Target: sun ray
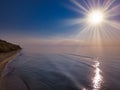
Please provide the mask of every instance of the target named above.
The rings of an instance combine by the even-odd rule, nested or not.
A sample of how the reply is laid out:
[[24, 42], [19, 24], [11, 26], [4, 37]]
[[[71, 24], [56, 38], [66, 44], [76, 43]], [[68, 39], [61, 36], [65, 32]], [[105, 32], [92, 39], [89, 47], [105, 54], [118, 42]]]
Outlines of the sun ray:
[[113, 3], [117, 0], [106, 0], [106, 3], [104, 3], [103, 7], [105, 10], [109, 10], [111, 6], [112, 4], [113, 6]]
[[115, 31], [116, 29], [119, 30], [120, 30], [120, 24], [118, 22], [112, 21], [113, 22], [106, 21], [106, 25], [107, 24], [113, 28], [114, 28]]
[[86, 15], [86, 13], [78, 8], [72, 7], [71, 8], [68, 4], [67, 6], [69, 9], [74, 11], [78, 13], [78, 14], [82, 14], [81, 13], [85, 15]]
[[84, 19], [76, 18], [74, 19], [64, 20], [64, 23], [71, 26], [78, 25], [82, 25], [84, 21], [85, 23], [85, 20]]
[[84, 4], [86, 5], [87, 9], [91, 8], [91, 6], [89, 5], [87, 0], [83, 0]]
[[108, 10], [106, 12], [108, 16], [108, 17], [112, 17], [120, 15], [120, 13], [118, 12], [120, 9], [120, 5], [117, 5]]
[[86, 12], [88, 12], [88, 10], [75, 0], [72, 0], [73, 3], [81, 9]]
[[71, 22], [71, 25], [79, 25], [81, 26], [77, 29], [77, 33], [76, 33], [73, 38], [76, 38], [84, 40], [84, 41], [95, 42], [99, 44], [102, 44], [102, 41], [106, 41], [113, 40], [117, 37], [119, 37], [120, 31], [120, 27], [119, 22], [120, 24], [119, 20], [117, 21], [118, 18], [120, 18], [120, 12], [117, 11], [120, 10], [120, 5], [119, 3], [115, 4], [113, 4], [117, 1], [115, 0], [84, 0], [80, 1], [82, 2], [81, 4], [79, 0], [72, 0], [72, 3], [78, 8], [73, 8], [78, 12], [79, 12], [81, 18], [74, 19], [73, 21], [69, 21], [69, 25]]

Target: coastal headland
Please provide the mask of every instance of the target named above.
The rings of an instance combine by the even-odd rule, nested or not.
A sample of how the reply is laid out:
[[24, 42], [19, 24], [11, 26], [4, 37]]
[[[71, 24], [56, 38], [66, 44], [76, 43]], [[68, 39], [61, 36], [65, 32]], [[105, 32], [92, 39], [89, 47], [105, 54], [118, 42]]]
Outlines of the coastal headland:
[[3, 70], [8, 62], [13, 59], [16, 55], [21, 49], [22, 48], [18, 45], [13, 44], [5, 41], [4, 40], [0, 40], [0, 78], [1, 78]]

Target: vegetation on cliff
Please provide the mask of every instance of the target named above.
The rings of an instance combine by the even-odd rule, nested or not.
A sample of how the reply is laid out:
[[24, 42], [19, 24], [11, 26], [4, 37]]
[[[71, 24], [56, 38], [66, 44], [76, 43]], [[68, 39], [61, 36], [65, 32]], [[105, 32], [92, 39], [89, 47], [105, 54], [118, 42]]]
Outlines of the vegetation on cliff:
[[0, 53], [7, 52], [15, 51], [20, 49], [22, 48], [18, 45], [12, 44], [3, 40], [0, 40]]

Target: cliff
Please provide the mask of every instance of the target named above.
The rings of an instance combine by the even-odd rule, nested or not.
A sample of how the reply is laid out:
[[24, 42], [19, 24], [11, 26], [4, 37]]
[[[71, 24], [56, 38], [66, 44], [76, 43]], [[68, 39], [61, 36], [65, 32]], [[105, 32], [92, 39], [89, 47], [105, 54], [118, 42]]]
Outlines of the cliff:
[[0, 53], [4, 53], [14, 51], [22, 49], [21, 48], [19, 45], [17, 45], [7, 42], [3, 40], [0, 40]]

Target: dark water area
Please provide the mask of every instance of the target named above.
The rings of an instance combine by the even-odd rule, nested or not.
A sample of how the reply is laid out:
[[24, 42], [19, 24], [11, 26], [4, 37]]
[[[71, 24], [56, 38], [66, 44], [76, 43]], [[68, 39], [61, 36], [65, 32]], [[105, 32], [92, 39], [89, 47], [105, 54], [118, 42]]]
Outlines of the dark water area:
[[23, 49], [18, 55], [18, 56], [8, 63], [4, 70], [1, 82], [0, 83], [0, 90], [120, 90], [120, 48], [118, 47], [68, 47], [40, 47], [42, 48], [37, 48], [27, 49], [29, 50]]

